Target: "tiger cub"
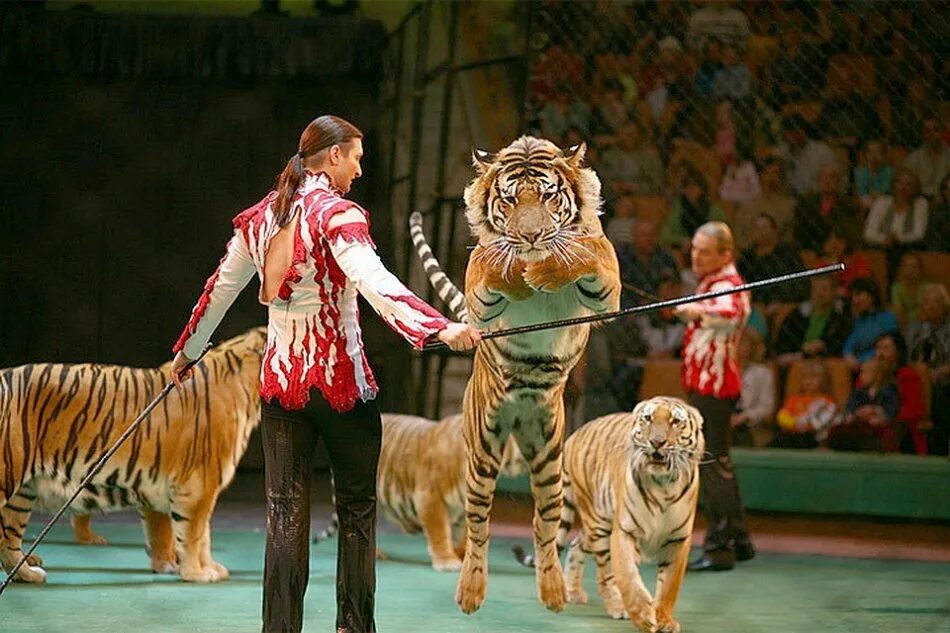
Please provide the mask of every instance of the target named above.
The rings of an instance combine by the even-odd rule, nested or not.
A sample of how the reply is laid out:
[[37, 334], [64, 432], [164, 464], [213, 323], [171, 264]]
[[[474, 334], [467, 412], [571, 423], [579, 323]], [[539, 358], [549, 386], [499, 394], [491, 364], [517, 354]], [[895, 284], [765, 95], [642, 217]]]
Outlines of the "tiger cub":
[[[564, 443], [565, 499], [558, 536], [559, 547], [565, 545], [576, 516], [579, 534], [570, 544], [565, 571], [569, 602], [586, 604], [587, 596], [582, 586], [584, 560], [592, 552], [597, 564], [597, 588], [608, 614], [614, 618], [630, 617], [642, 632], [675, 633], [681, 629], [672, 614], [685, 571], [699, 492], [699, 463], [704, 452], [701, 414], [694, 408], [675, 398], [658, 397], [639, 403], [631, 413], [617, 413], [598, 418], [581, 427]], [[653, 598], [641, 579], [638, 566], [648, 559], [658, 563], [656, 594]], [[528, 557], [522, 557], [523, 564], [530, 564]]]
[[[464, 524], [465, 456], [461, 414], [449, 416], [438, 422], [417, 416], [397, 414], [382, 414], [382, 443], [377, 476], [377, 499], [382, 512], [406, 533], [416, 534], [422, 531], [427, 539], [432, 568], [437, 571], [456, 571], [461, 569], [463, 545], [461, 538]], [[526, 471], [526, 464], [512, 439], [505, 446], [501, 469], [505, 475], [514, 476]], [[329, 528], [315, 536], [314, 542], [319, 542], [334, 535], [338, 530], [338, 518], [334, 512]], [[377, 552], [379, 557], [384, 558], [383, 552]]]

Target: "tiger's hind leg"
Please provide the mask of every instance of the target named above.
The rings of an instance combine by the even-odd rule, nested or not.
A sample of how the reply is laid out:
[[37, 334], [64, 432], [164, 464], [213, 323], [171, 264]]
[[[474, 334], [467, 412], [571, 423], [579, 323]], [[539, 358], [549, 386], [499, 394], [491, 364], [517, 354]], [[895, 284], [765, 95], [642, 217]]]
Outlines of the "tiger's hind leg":
[[570, 543], [565, 569], [565, 573], [567, 588], [567, 601], [572, 604], [586, 604], [589, 598], [583, 587], [584, 566], [586, 557], [590, 552], [586, 536], [583, 531]]
[[150, 566], [153, 573], [162, 574], [171, 574], [178, 573], [179, 567], [175, 547], [175, 540], [171, 518], [168, 514], [145, 508], [140, 508], [140, 514], [146, 539], [147, 549], [150, 559]]
[[[29, 484], [25, 484], [0, 507], [0, 563], [5, 570], [10, 571], [23, 559], [22, 544], [22, 538], [32, 512], [35, 494]], [[42, 560], [39, 556], [31, 555], [16, 574], [14, 580], [18, 582], [35, 583], [45, 583], [48, 574], [41, 568]], [[0, 493], [0, 503], [5, 499]]]
[[610, 547], [611, 525], [609, 521], [602, 520], [590, 528], [590, 547], [595, 557], [596, 565], [597, 588], [605, 609], [609, 616], [614, 619], [623, 619], [627, 617], [627, 613], [624, 607], [622, 595], [615, 580]]
[[94, 532], [91, 527], [91, 515], [75, 514], [70, 519], [71, 524], [74, 536], [74, 541], [79, 544], [90, 545], [104, 545], [108, 544], [107, 539]]
[[465, 503], [466, 535], [466, 548], [457, 586], [455, 599], [460, 609], [468, 615], [479, 609], [484, 602], [487, 588], [488, 548], [490, 535], [489, 516], [495, 492], [497, 475], [501, 461], [503, 440], [485, 429], [489, 421], [484, 411], [469, 411], [469, 393], [466, 392], [463, 431], [465, 438], [467, 461]]
[[539, 599], [546, 608], [556, 612], [563, 610], [566, 603], [566, 587], [557, 549], [557, 535], [563, 507], [562, 475], [564, 418], [564, 407], [559, 393], [547, 405], [539, 403], [538, 408], [542, 416], [533, 420], [520, 420], [513, 429], [521, 451], [529, 465], [531, 487], [535, 510], [533, 519], [536, 577]]
[[452, 537], [452, 528], [447, 507], [441, 496], [435, 493], [425, 493], [419, 503], [419, 518], [428, 543], [428, 547], [433, 569], [437, 571], [458, 571], [462, 565], [462, 560], [455, 554]]

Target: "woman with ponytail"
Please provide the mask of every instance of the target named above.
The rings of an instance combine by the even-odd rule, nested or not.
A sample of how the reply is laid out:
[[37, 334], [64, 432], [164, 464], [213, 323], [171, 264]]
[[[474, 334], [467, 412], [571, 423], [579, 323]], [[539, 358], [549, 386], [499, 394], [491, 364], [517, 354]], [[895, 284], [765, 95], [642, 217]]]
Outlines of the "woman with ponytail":
[[322, 436], [331, 462], [340, 527], [337, 575], [337, 633], [374, 633], [376, 472], [381, 436], [380, 414], [374, 401], [378, 389], [363, 350], [358, 316], [357, 293], [361, 294], [389, 326], [419, 350], [429, 339], [438, 339], [456, 351], [474, 348], [480, 338], [477, 329], [449, 321], [406, 288], [378, 259], [369, 231], [369, 212], [344, 197], [361, 173], [362, 133], [344, 119], [327, 115], [313, 120], [302, 133], [297, 150], [278, 177], [276, 189], [234, 219], [234, 232], [220, 265], [208, 281], [177, 344], [170, 374], [178, 385], [191, 374], [178, 375], [191, 358], [196, 358], [238, 294], [256, 273], [260, 283], [259, 300], [269, 308], [268, 331], [261, 370], [262, 430], [267, 504], [267, 531], [263, 600], [263, 633], [299, 633], [302, 627], [303, 599], [308, 581], [311, 459], [318, 438]]

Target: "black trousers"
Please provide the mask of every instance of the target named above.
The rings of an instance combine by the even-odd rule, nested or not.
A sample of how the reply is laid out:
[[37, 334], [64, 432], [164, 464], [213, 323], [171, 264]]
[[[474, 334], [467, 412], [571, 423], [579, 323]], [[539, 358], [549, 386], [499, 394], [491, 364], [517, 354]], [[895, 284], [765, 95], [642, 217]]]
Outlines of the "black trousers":
[[337, 633], [375, 633], [374, 612], [376, 528], [376, 477], [381, 439], [381, 418], [375, 402], [358, 402], [352, 410], [341, 414], [330, 408], [318, 390], [313, 389], [308, 407], [291, 412], [278, 405], [262, 401], [262, 429], [267, 507], [266, 543], [263, 595], [263, 633], [300, 633], [302, 629], [303, 603], [309, 576], [311, 461], [319, 438], [323, 438], [334, 476], [336, 507], [340, 523], [337, 566]]
[[704, 515], [708, 524], [703, 551], [710, 552], [723, 550], [732, 551], [735, 541], [744, 542], [749, 539], [737, 480], [730, 457], [731, 439], [730, 419], [737, 399], [723, 399], [694, 393], [689, 394], [688, 402], [703, 415], [703, 430], [707, 454], [700, 468], [700, 490], [699, 509]]

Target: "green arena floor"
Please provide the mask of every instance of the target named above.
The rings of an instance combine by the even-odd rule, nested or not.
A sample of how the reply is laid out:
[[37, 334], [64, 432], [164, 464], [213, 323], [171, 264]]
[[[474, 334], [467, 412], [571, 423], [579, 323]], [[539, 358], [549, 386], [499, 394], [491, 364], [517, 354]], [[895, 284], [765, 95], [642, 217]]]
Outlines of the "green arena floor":
[[[13, 585], [0, 598], [0, 630], [4, 633], [175, 633], [179, 632], [252, 633], [259, 631], [263, 535], [259, 529], [216, 529], [213, 536], [215, 558], [230, 568], [232, 579], [218, 585], [190, 585], [148, 572], [140, 529], [130, 524], [98, 524], [96, 530], [111, 540], [110, 546], [91, 547], [69, 544], [69, 525], [56, 527], [40, 550], [50, 576], [45, 586]], [[765, 553], [729, 573], [687, 575], [676, 613], [685, 632], [707, 633], [816, 632], [950, 632], [950, 564], [774, 554]], [[440, 574], [429, 569], [423, 538], [383, 533], [379, 544], [391, 558], [378, 564], [377, 626], [380, 633], [427, 632], [523, 632], [631, 631], [630, 622], [609, 620], [603, 613], [594, 587], [592, 563], [588, 568], [587, 586], [592, 603], [581, 606], [570, 605], [561, 615], [548, 612], [536, 601], [532, 571], [519, 567], [508, 554], [511, 539], [493, 539], [488, 599], [483, 609], [471, 616], [461, 615], [453, 601], [456, 574]], [[333, 631], [335, 546], [332, 542], [313, 547], [304, 631], [325, 632]], [[645, 577], [652, 588], [653, 569], [648, 567]]]

